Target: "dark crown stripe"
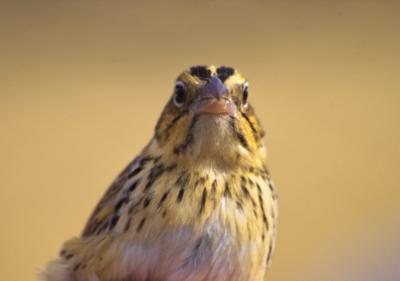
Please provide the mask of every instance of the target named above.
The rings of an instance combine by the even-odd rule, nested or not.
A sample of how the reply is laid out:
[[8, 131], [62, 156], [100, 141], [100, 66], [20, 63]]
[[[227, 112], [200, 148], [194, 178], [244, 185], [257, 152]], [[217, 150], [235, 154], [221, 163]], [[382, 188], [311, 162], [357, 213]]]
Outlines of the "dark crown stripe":
[[217, 74], [220, 80], [223, 82], [229, 78], [230, 76], [234, 74], [235, 70], [231, 67], [228, 67], [222, 66], [217, 69]]
[[195, 76], [203, 80], [206, 80], [210, 78], [211, 76], [211, 71], [205, 66], [193, 66], [195, 67], [191, 67], [190, 70], [191, 75]]

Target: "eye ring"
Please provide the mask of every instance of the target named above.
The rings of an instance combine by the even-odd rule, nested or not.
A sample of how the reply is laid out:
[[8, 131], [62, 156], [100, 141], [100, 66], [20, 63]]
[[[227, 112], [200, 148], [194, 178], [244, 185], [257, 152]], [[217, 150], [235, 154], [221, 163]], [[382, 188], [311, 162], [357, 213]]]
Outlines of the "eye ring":
[[184, 83], [180, 81], [177, 81], [175, 85], [175, 87], [173, 99], [174, 104], [178, 107], [182, 107], [184, 104], [186, 100], [186, 87]]
[[242, 90], [243, 96], [243, 106], [246, 108], [248, 105], [248, 82], [246, 82], [248, 81], [244, 82]]

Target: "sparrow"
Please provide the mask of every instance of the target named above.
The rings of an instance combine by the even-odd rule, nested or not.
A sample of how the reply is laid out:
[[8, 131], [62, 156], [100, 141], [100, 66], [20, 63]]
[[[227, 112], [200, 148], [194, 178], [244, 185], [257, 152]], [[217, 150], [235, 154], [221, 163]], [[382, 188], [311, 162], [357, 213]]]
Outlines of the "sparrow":
[[42, 274], [42, 280], [50, 281], [264, 281], [274, 248], [276, 234], [277, 206], [276, 190], [266, 165], [265, 133], [249, 101], [249, 83], [235, 68], [224, 66], [209, 66], [199, 65], [187, 69], [177, 77], [172, 94], [158, 120], [153, 137], [138, 156], [120, 173], [101, 199], [87, 223], [80, 237], [73, 238], [64, 243], [58, 258], [50, 262]]

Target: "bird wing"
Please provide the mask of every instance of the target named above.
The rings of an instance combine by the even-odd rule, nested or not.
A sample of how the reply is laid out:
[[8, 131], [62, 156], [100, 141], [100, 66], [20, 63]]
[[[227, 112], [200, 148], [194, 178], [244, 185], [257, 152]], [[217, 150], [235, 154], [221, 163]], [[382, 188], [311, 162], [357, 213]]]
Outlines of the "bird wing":
[[104, 231], [107, 227], [108, 222], [112, 216], [114, 203], [123, 186], [123, 184], [115, 182], [108, 189], [98, 204], [87, 222], [82, 234], [83, 237], [99, 234]]
[[129, 183], [130, 178], [136, 175], [143, 170], [143, 166], [146, 162], [150, 160], [148, 157], [143, 157], [141, 158], [137, 157], [126, 167], [111, 185], [103, 196], [90, 217], [83, 231], [82, 236], [85, 237], [94, 235], [98, 235], [104, 232], [112, 226], [113, 222], [113, 216], [114, 212], [123, 202], [122, 200], [127, 200], [127, 198], [122, 196], [123, 191], [125, 186]]

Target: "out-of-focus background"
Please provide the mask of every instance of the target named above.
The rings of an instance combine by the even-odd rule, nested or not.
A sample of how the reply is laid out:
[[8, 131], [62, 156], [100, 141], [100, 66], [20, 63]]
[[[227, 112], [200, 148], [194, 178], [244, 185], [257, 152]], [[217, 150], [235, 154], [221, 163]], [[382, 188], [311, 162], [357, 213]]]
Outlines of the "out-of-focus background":
[[279, 238], [269, 277], [271, 281], [307, 280], [374, 281], [400, 281], [400, 170], [400, 51], [400, 2], [371, 0], [321, 1], [278, 0], [272, 1], [49, 1], [2, 1], [0, 5], [0, 179], [1, 263], [0, 280], [33, 281], [37, 271], [45, 266], [47, 260], [56, 256], [63, 241], [79, 233], [99, 198], [116, 175], [150, 139], [157, 118], [172, 91], [175, 76], [188, 66], [196, 64], [224, 64], [234, 66], [247, 76], [251, 85], [251, 99], [268, 133], [269, 165], [279, 190], [280, 204]]

